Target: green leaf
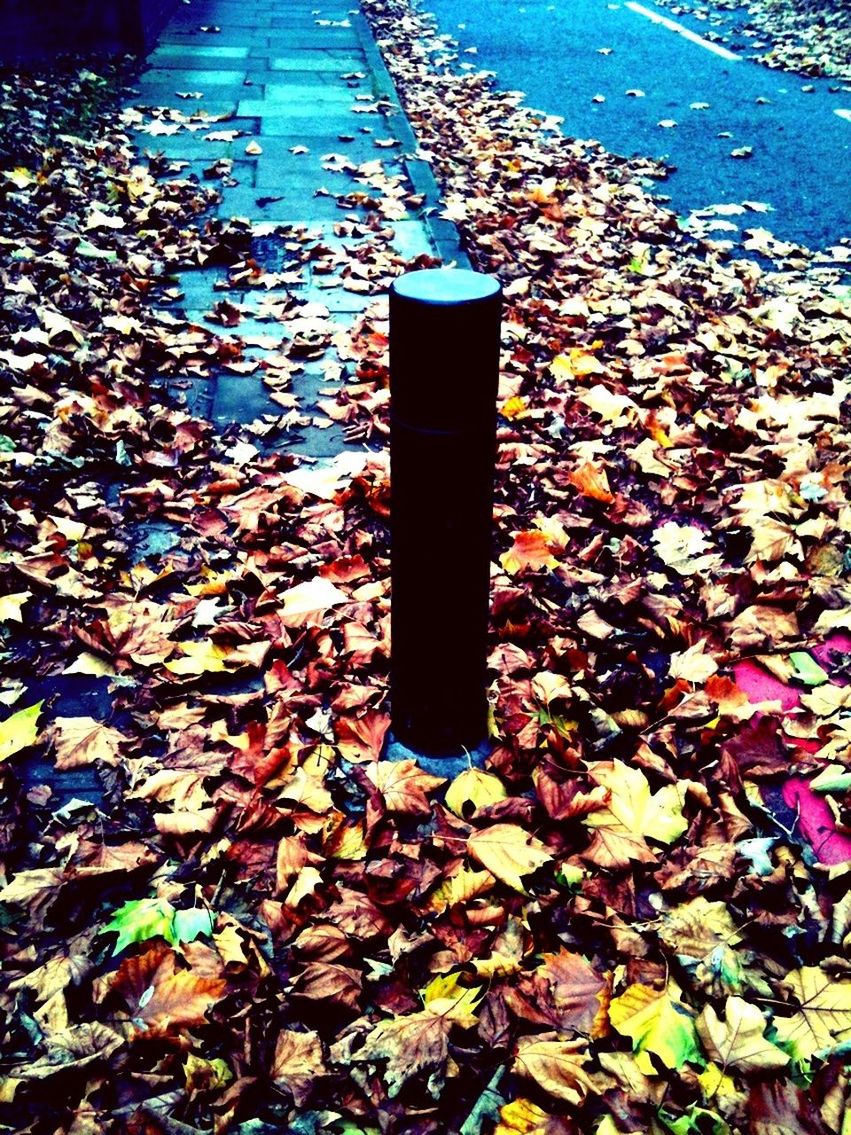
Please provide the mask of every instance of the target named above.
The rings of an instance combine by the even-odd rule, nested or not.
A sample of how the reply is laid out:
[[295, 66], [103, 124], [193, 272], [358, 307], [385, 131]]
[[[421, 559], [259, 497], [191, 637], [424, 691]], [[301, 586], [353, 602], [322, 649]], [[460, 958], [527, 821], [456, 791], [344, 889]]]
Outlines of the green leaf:
[[685, 1007], [665, 993], [660, 993], [647, 986], [637, 983], [628, 987], [620, 997], [613, 999], [610, 1005], [610, 1021], [616, 1031], [632, 1040], [634, 1053], [650, 1052], [658, 1057], [667, 1068], [679, 1069], [687, 1062], [703, 1065], [705, 1061], [699, 1051], [694, 1020]]
[[104, 932], [118, 932], [118, 939], [113, 948], [113, 956], [121, 952], [129, 945], [158, 936], [162, 937], [171, 945], [175, 945], [178, 940], [175, 936], [174, 925], [175, 910], [167, 900], [149, 898], [127, 902], [116, 912], [104, 928]]
[[806, 652], [792, 652], [789, 656], [790, 661], [795, 669], [795, 678], [807, 686], [817, 686], [829, 681], [829, 674]]
[[729, 1135], [730, 1128], [724, 1120], [714, 1112], [693, 1104], [686, 1115], [676, 1117], [662, 1109], [658, 1113], [660, 1119], [673, 1135]]
[[178, 909], [174, 913], [172, 923], [172, 932], [176, 943], [192, 942], [202, 935], [212, 937], [214, 918], [210, 911], [203, 908]]
[[38, 718], [44, 701], [40, 701], [31, 706], [21, 710], [12, 715], [0, 724], [0, 761], [4, 760], [18, 752], [33, 745], [38, 737]]

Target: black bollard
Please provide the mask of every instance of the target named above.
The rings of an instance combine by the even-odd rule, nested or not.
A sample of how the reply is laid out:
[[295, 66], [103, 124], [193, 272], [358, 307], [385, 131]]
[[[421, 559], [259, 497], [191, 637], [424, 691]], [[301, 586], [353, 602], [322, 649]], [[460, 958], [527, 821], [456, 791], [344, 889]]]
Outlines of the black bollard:
[[486, 660], [497, 394], [499, 370], [501, 289], [496, 279], [464, 269], [429, 269], [409, 273], [395, 281], [390, 290], [391, 495], [391, 726], [395, 740], [418, 752], [439, 757], [477, 748], [487, 737]]

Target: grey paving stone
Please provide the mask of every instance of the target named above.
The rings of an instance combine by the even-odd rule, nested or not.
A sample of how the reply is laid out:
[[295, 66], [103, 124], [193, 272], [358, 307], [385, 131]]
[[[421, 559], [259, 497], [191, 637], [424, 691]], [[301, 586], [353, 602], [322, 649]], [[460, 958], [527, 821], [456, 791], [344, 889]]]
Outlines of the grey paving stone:
[[214, 86], [222, 86], [242, 84], [247, 74], [246, 69], [204, 69], [181, 67], [168, 68], [154, 67], [144, 73], [137, 85], [144, 89], [145, 86], [163, 86], [168, 85], [181, 90], [194, 90]]
[[319, 49], [313, 51], [271, 56], [268, 68], [273, 71], [290, 72], [306, 71], [344, 73], [365, 70], [365, 62], [362, 53], [343, 50], [329, 50]]
[[347, 87], [344, 83], [331, 84], [283, 82], [265, 83], [263, 102], [277, 106], [283, 103], [327, 107], [333, 112], [340, 108], [347, 112], [354, 104], [359, 94], [364, 94], [361, 90]]

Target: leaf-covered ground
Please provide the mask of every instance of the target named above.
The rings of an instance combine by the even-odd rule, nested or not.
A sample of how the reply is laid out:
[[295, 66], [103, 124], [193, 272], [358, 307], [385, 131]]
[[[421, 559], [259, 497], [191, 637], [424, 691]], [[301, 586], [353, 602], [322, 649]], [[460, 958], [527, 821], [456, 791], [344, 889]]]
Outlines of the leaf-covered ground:
[[750, 56], [773, 68], [814, 76], [830, 76], [846, 81], [851, 80], [851, 54], [848, 49], [851, 32], [851, 10], [845, 0], [758, 0], [744, 7], [736, 0], [714, 0], [711, 6], [679, 0], [656, 0], [660, 4], [677, 12], [689, 12], [707, 23], [710, 38], [729, 40], [731, 36], [746, 46]]
[[[256, 430], [217, 435], [170, 394], [189, 378], [246, 359], [237, 307], [221, 305], [221, 336], [163, 312], [176, 272], [200, 264], [227, 264], [235, 282], [262, 278], [247, 226], [205, 220], [210, 187], [168, 178], [131, 151], [117, 116], [100, 115], [92, 73], [4, 85], [5, 112], [16, 125], [2, 162], [2, 597], [2, 955], [0, 1123], [32, 1134], [279, 1132], [389, 1135], [848, 1134], [851, 1025], [849, 834], [851, 603], [848, 290], [837, 270], [792, 251], [779, 275], [687, 238], [638, 183], [654, 170], [564, 137], [484, 76], [452, 68], [452, 47], [400, 0], [370, 0], [366, 10], [477, 267], [499, 275], [506, 291], [490, 651], [494, 751], [488, 766], [444, 782], [414, 765], [380, 760], [387, 724], [388, 542], [386, 278], [400, 269], [383, 242], [397, 186], [375, 174], [360, 252], [346, 257], [287, 232], [288, 272], [308, 258], [379, 298], [350, 330], [335, 333], [280, 280], [263, 297], [274, 347], [260, 365], [287, 400], [286, 376], [308, 357], [326, 360], [329, 385], [317, 410], [289, 402], [288, 414], [326, 416], [376, 444], [324, 466], [260, 447]], [[90, 109], [90, 141], [55, 128], [55, 103], [80, 98]], [[62, 779], [94, 772], [104, 787], [99, 807], [67, 799]], [[172, 551], [148, 555], [141, 535], [157, 524], [175, 536]], [[49, 691], [72, 683], [91, 697], [71, 713]]]

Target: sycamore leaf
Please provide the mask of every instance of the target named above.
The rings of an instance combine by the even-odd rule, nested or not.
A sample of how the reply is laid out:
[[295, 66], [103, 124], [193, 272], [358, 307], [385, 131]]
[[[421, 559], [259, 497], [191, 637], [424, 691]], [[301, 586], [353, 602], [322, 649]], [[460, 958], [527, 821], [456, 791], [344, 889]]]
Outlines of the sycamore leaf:
[[474, 832], [468, 839], [468, 849], [472, 857], [503, 883], [522, 893], [527, 893], [521, 879], [553, 861], [553, 857], [543, 843], [515, 824], [502, 823]]
[[819, 967], [810, 966], [791, 971], [782, 982], [798, 1012], [788, 1017], [774, 1016], [773, 1024], [777, 1040], [798, 1061], [807, 1060], [817, 1055], [826, 1055], [839, 1045], [851, 1041], [851, 979], [840, 977], [832, 977]]
[[349, 597], [331, 582], [320, 575], [311, 580], [297, 585], [283, 592], [283, 621], [286, 626], [294, 627], [319, 624], [325, 612], [331, 608], [349, 601]]
[[445, 783], [445, 778], [434, 776], [424, 771], [411, 759], [405, 759], [397, 762], [378, 761], [368, 766], [366, 772], [367, 777], [382, 795], [386, 807], [389, 812], [402, 813], [414, 815], [428, 815], [431, 809], [425, 794]]
[[529, 1036], [518, 1041], [513, 1069], [517, 1074], [531, 1080], [542, 1090], [554, 1097], [573, 1105], [579, 1105], [594, 1088], [593, 1083], [583, 1067], [591, 1059], [586, 1040], [565, 1041], [559, 1040], [542, 1040]]
[[471, 987], [459, 986], [459, 973], [435, 977], [421, 992], [424, 1005], [429, 1011], [445, 1017], [466, 1027], [471, 1027], [476, 1024], [475, 1009], [481, 997], [481, 987]]
[[468, 818], [481, 808], [500, 802], [507, 797], [506, 789], [499, 778], [493, 774], [474, 768], [469, 768], [460, 773], [452, 782], [447, 790], [445, 797], [446, 805], [453, 813], [461, 818]]
[[289, 1091], [297, 1107], [303, 1107], [311, 1097], [317, 1077], [327, 1073], [321, 1040], [318, 1033], [311, 1031], [303, 1032], [284, 1028], [278, 1035], [270, 1072], [270, 1076], [274, 1083]]
[[718, 665], [713, 658], [705, 653], [706, 645], [705, 640], [701, 640], [686, 650], [672, 655], [669, 668], [669, 676], [673, 679], [681, 678], [691, 683], [702, 683], [718, 671]]
[[131, 1020], [144, 1030], [167, 1031], [200, 1026], [206, 1022], [206, 1014], [224, 993], [227, 983], [224, 978], [196, 972], [191, 968], [178, 968], [176, 953], [163, 943], [159, 943], [142, 955], [126, 958], [115, 973], [105, 983], [107, 988], [122, 998], [127, 1006]]
[[56, 717], [51, 730], [55, 756], [55, 767], [59, 770], [67, 770], [91, 765], [98, 760], [110, 765], [118, 764], [120, 745], [128, 739], [119, 731], [90, 717]]
[[701, 895], [664, 913], [658, 933], [659, 938], [668, 948], [681, 957], [703, 959], [719, 948], [736, 946], [742, 939], [736, 927], [725, 903], [718, 901], [710, 901]]
[[606, 471], [604, 467], [599, 468], [592, 462], [588, 461], [569, 473], [566, 479], [584, 496], [605, 503], [612, 503], [615, 499], [609, 485]]
[[112, 950], [113, 957], [133, 943], [160, 936], [173, 945], [176, 941], [173, 925], [175, 910], [173, 906], [164, 899], [149, 898], [129, 901], [116, 911], [103, 928], [104, 933], [117, 932], [118, 938]]
[[515, 532], [512, 548], [500, 556], [500, 565], [509, 575], [515, 575], [525, 571], [537, 571], [545, 568], [550, 569], [557, 567], [558, 563], [552, 553], [551, 542], [546, 533], [539, 530]]
[[667, 1129], [674, 1135], [729, 1135], [730, 1129], [725, 1120], [715, 1112], [693, 1104], [684, 1115], [674, 1116], [664, 1110], [660, 1110], [659, 1117]]
[[634, 1052], [646, 1052], [654, 1054], [670, 1069], [680, 1069], [686, 1062], [703, 1063], [697, 1044], [694, 1021], [688, 1011], [665, 992], [661, 993], [638, 982], [628, 987], [625, 993], [611, 1001], [609, 1012], [611, 1024], [618, 1032], [632, 1040]]
[[366, 1038], [355, 1058], [359, 1061], [386, 1061], [384, 1077], [390, 1099], [396, 1097], [408, 1080], [424, 1072], [429, 1072], [429, 1087], [436, 1098], [442, 1085], [443, 1072], [448, 1056], [448, 1039], [452, 1024], [452, 1019], [426, 1009], [419, 1012], [379, 1022]]
[[175, 943], [190, 943], [196, 941], [200, 936], [212, 937], [215, 918], [210, 911], [202, 907], [175, 910], [172, 922], [172, 931]]
[[667, 521], [655, 530], [652, 537], [658, 555], [662, 562], [681, 575], [708, 574], [721, 563], [721, 557], [711, 551], [713, 545], [701, 530], [690, 525], [680, 525], [673, 521]]
[[641, 769], [630, 766], [619, 760], [594, 762], [589, 765], [589, 773], [594, 780], [608, 790], [609, 796], [605, 808], [592, 812], [583, 819], [589, 827], [623, 830], [634, 836], [648, 836], [661, 843], [671, 844], [686, 831], [688, 824], [682, 813], [682, 797], [680, 789], [675, 785], [665, 785], [655, 793], [651, 793], [648, 781]]
[[704, 1048], [710, 1057], [725, 1068], [734, 1067], [743, 1073], [785, 1068], [790, 1058], [779, 1048], [765, 1038], [766, 1020], [759, 1008], [734, 995], [726, 999], [723, 1022], [718, 1016], [711, 1005], [706, 1005], [698, 1018], [696, 1027]]
[[180, 656], [170, 659], [164, 663], [166, 669], [179, 676], [196, 676], [207, 673], [221, 672], [225, 670], [225, 662], [231, 651], [208, 639], [199, 642], [189, 641], [179, 643]]
[[38, 736], [38, 718], [44, 701], [40, 701], [31, 706], [16, 712], [0, 724], [0, 762], [22, 750], [34, 745]]
[[492, 1135], [572, 1135], [574, 1128], [563, 1118], [550, 1115], [536, 1104], [524, 1098], [519, 1098], [503, 1105], [499, 1114], [499, 1121]]

